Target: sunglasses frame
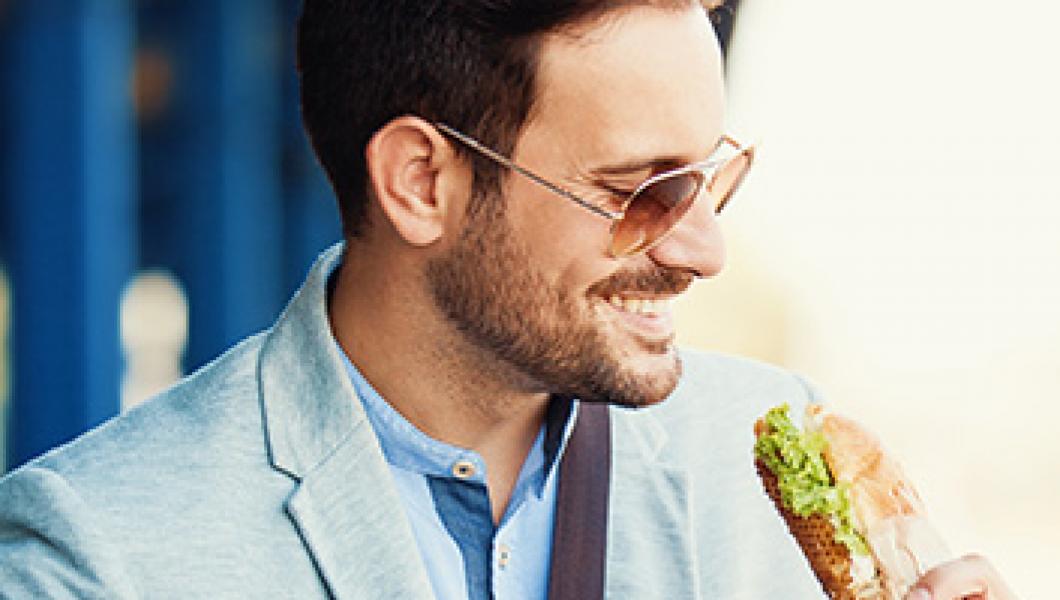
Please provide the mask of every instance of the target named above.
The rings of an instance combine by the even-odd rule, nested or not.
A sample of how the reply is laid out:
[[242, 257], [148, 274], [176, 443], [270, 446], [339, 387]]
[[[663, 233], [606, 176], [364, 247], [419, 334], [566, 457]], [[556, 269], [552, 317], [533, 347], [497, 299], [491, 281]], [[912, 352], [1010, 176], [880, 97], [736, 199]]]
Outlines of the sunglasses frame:
[[544, 187], [554, 193], [596, 214], [612, 221], [612, 246], [609, 250], [613, 256], [630, 256], [648, 251], [662, 240], [673, 228], [673, 224], [655, 239], [630, 252], [618, 253], [613, 252], [614, 229], [624, 219], [627, 208], [637, 196], [650, 186], [671, 178], [693, 173], [699, 174], [691, 202], [695, 202], [705, 187], [708, 193], [725, 166], [742, 157], [747, 161], [724, 197], [718, 199], [713, 214], [720, 214], [742, 182], [753, 161], [755, 147], [751, 146], [745, 147], [726, 134], [721, 137], [712, 155], [723, 143], [731, 146], [737, 153], [725, 158], [710, 158], [651, 176], [640, 184], [623, 200], [620, 211], [609, 211], [517, 164], [507, 157], [483, 144], [474, 138], [442, 122], [434, 122], [436, 129], [486, 157]]

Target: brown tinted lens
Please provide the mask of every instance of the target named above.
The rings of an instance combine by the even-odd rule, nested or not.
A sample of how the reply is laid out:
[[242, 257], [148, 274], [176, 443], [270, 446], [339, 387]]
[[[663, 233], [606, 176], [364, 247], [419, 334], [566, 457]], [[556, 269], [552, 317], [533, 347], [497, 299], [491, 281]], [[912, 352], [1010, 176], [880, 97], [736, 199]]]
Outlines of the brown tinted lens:
[[707, 186], [708, 191], [715, 203], [714, 213], [719, 213], [724, 209], [742, 181], [750, 165], [751, 157], [748, 152], [742, 152], [729, 160], [716, 171]]
[[659, 180], [641, 190], [627, 205], [623, 218], [614, 225], [611, 253], [616, 256], [627, 256], [642, 251], [667, 233], [688, 210], [702, 183], [702, 175], [697, 172], [689, 172]]

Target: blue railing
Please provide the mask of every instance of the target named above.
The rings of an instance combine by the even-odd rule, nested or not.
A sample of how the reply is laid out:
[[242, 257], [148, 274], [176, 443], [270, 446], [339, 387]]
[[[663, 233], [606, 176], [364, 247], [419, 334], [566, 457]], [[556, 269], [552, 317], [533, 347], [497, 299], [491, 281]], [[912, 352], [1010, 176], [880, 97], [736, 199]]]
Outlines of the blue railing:
[[163, 268], [175, 273], [185, 288], [190, 310], [189, 336], [184, 358], [185, 370], [195, 369], [241, 337], [267, 326], [300, 280], [313, 255], [339, 237], [338, 216], [324, 179], [312, 158], [298, 122], [292, 35], [298, 0], [267, 2], [260, 0], [37, 0], [0, 3], [0, 255], [11, 285], [11, 330], [6, 354], [10, 367], [7, 430], [8, 467], [14, 466], [118, 413], [123, 367], [118, 329], [120, 294], [132, 275], [143, 268]]

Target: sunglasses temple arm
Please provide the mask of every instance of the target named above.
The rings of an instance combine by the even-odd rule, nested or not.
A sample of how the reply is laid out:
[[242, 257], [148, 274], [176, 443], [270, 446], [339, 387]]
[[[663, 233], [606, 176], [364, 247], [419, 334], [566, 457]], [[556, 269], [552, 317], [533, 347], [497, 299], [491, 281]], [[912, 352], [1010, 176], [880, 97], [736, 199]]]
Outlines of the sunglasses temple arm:
[[548, 181], [525, 169], [508, 161], [506, 166], [555, 193], [603, 217], [613, 220], [617, 220], [621, 216], [601, 208]]
[[436, 123], [436, 127], [487, 157], [527, 178], [557, 194], [603, 217], [613, 220], [619, 219], [620, 215], [603, 209], [548, 181], [534, 173], [516, 164], [507, 158], [482, 144], [476, 140], [442, 123]]

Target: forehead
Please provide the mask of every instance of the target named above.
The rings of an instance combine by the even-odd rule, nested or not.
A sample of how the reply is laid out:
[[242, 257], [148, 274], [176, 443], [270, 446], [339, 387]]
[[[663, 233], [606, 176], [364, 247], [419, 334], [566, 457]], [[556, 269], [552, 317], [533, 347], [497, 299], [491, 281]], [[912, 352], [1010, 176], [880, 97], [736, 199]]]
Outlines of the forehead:
[[641, 6], [627, 9], [576, 29], [550, 34], [543, 43], [538, 70], [538, 96], [535, 110], [523, 137], [543, 137], [557, 148], [577, 149], [581, 160], [631, 160], [665, 157], [688, 161], [704, 158], [720, 135], [723, 115], [722, 65], [720, 51], [709, 19], [699, 6], [675, 10]]

